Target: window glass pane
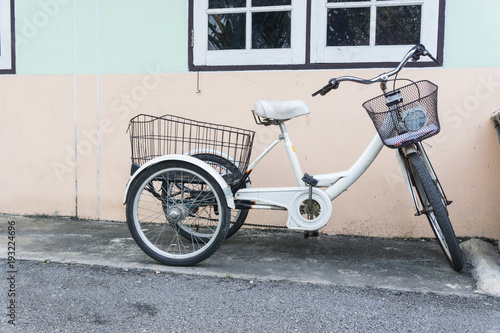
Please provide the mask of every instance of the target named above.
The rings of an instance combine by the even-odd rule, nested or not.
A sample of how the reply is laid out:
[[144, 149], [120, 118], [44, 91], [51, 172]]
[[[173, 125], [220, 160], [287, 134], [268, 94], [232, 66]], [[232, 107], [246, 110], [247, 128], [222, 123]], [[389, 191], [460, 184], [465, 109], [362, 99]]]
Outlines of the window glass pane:
[[327, 27], [327, 46], [350, 46], [369, 45], [370, 17], [370, 8], [335, 8], [328, 10]]
[[272, 12], [252, 13], [252, 48], [255, 49], [282, 48], [290, 48], [291, 24], [291, 11], [283, 11], [281, 12]]
[[412, 6], [377, 7], [376, 30], [376, 45], [410, 45], [420, 43], [421, 15], [421, 5], [416, 5]]
[[226, 8], [245, 7], [246, 5], [246, 0], [209, 0], [209, 7], [210, 9], [215, 8]]
[[263, 6], [272, 6], [287, 5], [291, 5], [291, 0], [252, 0], [252, 6], [256, 7]]
[[245, 49], [245, 36], [246, 18], [245, 14], [216, 14], [212, 15], [208, 15], [208, 50], [240, 49]]

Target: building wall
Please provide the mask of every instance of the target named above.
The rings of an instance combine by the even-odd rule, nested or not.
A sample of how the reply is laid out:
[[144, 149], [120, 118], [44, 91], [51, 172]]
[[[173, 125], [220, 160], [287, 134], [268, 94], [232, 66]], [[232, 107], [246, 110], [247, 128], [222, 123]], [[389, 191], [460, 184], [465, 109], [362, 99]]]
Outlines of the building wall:
[[[187, 22], [188, 10], [186, 1], [140, 0], [55, 0], [37, 1], [16, 1], [17, 74], [0, 76], [0, 107], [3, 119], [0, 132], [1, 172], [0, 212], [18, 214], [45, 214], [109, 220], [124, 220], [123, 192], [129, 176], [130, 162], [129, 138], [126, 132], [129, 119], [140, 113], [159, 115], [170, 113], [196, 119], [253, 129], [257, 132], [253, 157], [278, 135], [276, 129], [256, 125], [250, 112], [256, 99], [304, 99], [309, 105], [313, 113], [287, 123], [304, 171], [313, 174], [348, 168], [376, 132], [361, 106], [362, 102], [379, 94], [378, 88], [346, 84], [326, 97], [312, 98], [310, 94], [326, 83], [329, 78], [349, 74], [364, 77], [374, 76], [382, 70], [257, 71], [189, 73], [187, 67]], [[454, 202], [449, 210], [457, 235], [495, 238], [500, 235], [499, 193], [500, 185], [500, 151], [489, 115], [500, 107], [500, 61], [493, 56], [499, 46], [493, 12], [480, 9], [500, 7], [495, 0], [482, 0], [474, 6], [466, 1], [448, 1], [446, 13], [445, 67], [437, 69], [407, 69], [402, 75], [416, 80], [428, 79], [439, 85], [439, 105], [442, 133], [428, 140], [428, 152], [447, 193]], [[324, 228], [324, 232], [389, 237], [412, 237], [431, 236], [431, 231], [424, 217], [413, 217], [414, 208], [392, 150], [384, 149], [371, 168], [345, 193], [333, 203], [333, 220]], [[252, 186], [290, 186], [295, 181], [282, 146], [278, 148], [257, 167], [252, 175]], [[251, 222], [269, 221], [273, 224], [286, 224], [286, 213], [253, 211], [248, 215]]]
[[445, 67], [450, 68], [489, 67], [499, 67], [499, 60], [497, 55], [500, 50], [500, 38], [495, 33], [500, 27], [500, 22], [494, 18], [494, 14], [500, 10], [500, 2], [492, 0], [480, 0], [476, 1], [458, 0], [450, 0], [446, 2], [445, 61]]

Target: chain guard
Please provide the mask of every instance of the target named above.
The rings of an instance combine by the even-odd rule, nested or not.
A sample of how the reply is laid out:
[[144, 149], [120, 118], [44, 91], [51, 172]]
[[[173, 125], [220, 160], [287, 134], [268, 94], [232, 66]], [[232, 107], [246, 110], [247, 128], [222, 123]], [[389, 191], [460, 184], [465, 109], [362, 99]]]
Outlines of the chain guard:
[[318, 230], [329, 222], [332, 214], [332, 209], [331, 200], [325, 192], [317, 188], [312, 189], [313, 210], [312, 214], [312, 219], [308, 219], [308, 214], [304, 210], [304, 205], [309, 198], [309, 187], [286, 187], [284, 188], [244, 188], [239, 190], [235, 195], [235, 199], [255, 202], [255, 205], [261, 205], [261, 209], [266, 206], [270, 209], [276, 209], [277, 207], [288, 210], [288, 215], [287, 228], [295, 230], [307, 230], [311, 231]]
[[289, 208], [289, 216], [287, 226], [289, 229], [300, 230], [318, 230], [328, 223], [332, 214], [332, 208], [331, 201], [327, 195], [322, 191], [316, 188], [313, 188], [312, 199], [312, 206], [313, 210], [311, 214], [307, 214], [306, 208], [308, 204], [309, 196], [308, 189], [297, 194], [293, 199]]

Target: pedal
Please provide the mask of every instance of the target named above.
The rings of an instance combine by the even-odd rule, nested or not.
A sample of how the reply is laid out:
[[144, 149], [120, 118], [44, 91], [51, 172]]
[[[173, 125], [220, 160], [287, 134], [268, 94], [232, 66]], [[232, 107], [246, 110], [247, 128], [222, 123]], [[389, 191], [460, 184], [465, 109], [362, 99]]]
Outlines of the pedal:
[[320, 181], [316, 179], [312, 176], [306, 173], [305, 173], [303, 177], [302, 176], [302, 181], [304, 181], [304, 183], [312, 187], [316, 187], [318, 183]]

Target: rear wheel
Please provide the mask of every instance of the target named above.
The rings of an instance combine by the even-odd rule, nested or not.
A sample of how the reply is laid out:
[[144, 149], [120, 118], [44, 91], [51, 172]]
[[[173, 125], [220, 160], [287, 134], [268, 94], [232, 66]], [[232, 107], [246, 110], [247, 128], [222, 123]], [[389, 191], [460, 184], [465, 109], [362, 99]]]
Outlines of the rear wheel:
[[154, 259], [167, 265], [186, 266], [195, 264], [209, 258], [220, 246], [226, 237], [229, 225], [230, 213], [226, 199], [220, 186], [210, 174], [198, 166], [182, 161], [166, 161], [150, 167], [137, 176], [131, 184], [127, 197], [126, 213], [128, 226], [134, 239], [142, 250]]
[[452, 268], [456, 271], [462, 270], [464, 264], [460, 249], [452, 226], [448, 214], [446, 207], [445, 199], [440, 196], [437, 185], [432, 179], [419, 154], [415, 153], [411, 153], [408, 157], [413, 182], [419, 196], [423, 211], [426, 215], [445, 256]]
[[[196, 154], [192, 156], [202, 160], [214, 168], [222, 177], [230, 187], [239, 182], [242, 177], [242, 173], [234, 163], [218, 155], [202, 153], [204, 154]], [[235, 234], [243, 225], [248, 215], [249, 209], [231, 209], [231, 218], [229, 230], [226, 239]], [[249, 182], [245, 182], [242, 186], [243, 189], [249, 187]]]

